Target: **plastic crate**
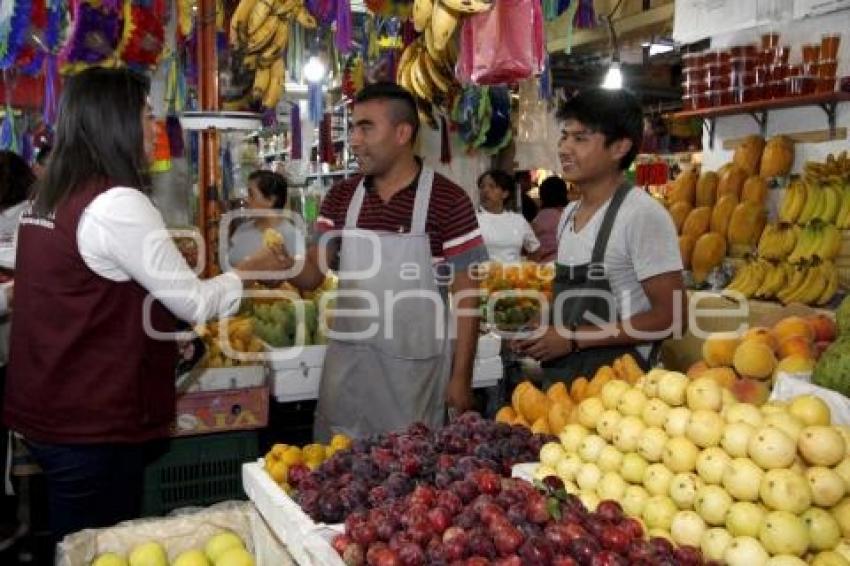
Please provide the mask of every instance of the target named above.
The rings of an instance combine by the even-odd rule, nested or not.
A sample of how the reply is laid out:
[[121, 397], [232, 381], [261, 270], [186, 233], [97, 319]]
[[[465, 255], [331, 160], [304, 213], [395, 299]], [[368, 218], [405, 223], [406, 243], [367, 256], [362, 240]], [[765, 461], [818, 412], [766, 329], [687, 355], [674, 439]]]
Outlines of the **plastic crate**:
[[259, 456], [258, 435], [256, 430], [177, 438], [171, 438], [168, 451], [146, 467], [142, 512], [144, 516], [164, 515], [175, 509], [190, 506], [207, 506], [221, 501], [246, 498], [242, 488], [241, 467], [244, 462], [256, 460]]

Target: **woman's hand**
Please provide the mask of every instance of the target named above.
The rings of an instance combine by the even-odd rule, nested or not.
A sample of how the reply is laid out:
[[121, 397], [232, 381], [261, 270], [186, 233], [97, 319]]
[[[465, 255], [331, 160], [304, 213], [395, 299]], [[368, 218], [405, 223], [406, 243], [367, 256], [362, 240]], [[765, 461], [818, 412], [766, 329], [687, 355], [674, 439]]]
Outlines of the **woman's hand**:
[[274, 274], [276, 279], [285, 279], [281, 274], [292, 268], [295, 262], [283, 244], [273, 247], [263, 246], [254, 253], [246, 258], [236, 266], [236, 272], [244, 279], [249, 279], [253, 278], [249, 274], [240, 272], [267, 272], [270, 279]]

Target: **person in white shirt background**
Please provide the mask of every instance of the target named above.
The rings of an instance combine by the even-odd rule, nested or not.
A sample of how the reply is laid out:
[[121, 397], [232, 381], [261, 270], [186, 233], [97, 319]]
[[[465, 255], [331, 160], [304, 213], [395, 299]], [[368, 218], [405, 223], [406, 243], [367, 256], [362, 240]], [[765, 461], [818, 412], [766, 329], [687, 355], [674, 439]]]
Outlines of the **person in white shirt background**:
[[524, 217], [515, 211], [516, 205], [516, 187], [513, 178], [505, 172], [497, 169], [492, 169], [482, 174], [478, 180], [480, 207], [477, 216], [482, 236], [491, 261], [503, 263], [516, 263], [521, 261], [523, 255], [529, 256], [538, 250], [540, 244], [531, 227]]
[[263, 234], [266, 229], [273, 229], [282, 235], [287, 248], [293, 256], [303, 256], [305, 252], [305, 239], [303, 233], [298, 233], [295, 226], [282, 212], [287, 202], [288, 188], [287, 181], [281, 174], [264, 170], [258, 170], [251, 173], [248, 178], [248, 192], [245, 202], [248, 215], [236, 228], [230, 237], [229, 259], [231, 265], [235, 265], [261, 247], [263, 240]]

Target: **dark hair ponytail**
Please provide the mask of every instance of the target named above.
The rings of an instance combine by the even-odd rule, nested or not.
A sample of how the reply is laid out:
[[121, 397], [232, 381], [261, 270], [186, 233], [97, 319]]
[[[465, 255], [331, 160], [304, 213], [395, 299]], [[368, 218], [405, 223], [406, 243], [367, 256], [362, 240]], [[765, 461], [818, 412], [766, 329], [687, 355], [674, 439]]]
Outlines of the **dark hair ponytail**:
[[252, 172], [249, 176], [249, 181], [253, 181], [264, 197], [273, 200], [273, 208], [282, 209], [286, 204], [288, 193], [288, 184], [284, 176], [274, 172], [265, 170], [259, 170]]
[[149, 84], [147, 78], [136, 72], [125, 69], [90, 68], [66, 80], [60, 103], [55, 140], [43, 181], [38, 184], [34, 208], [40, 215], [52, 212], [62, 200], [91, 181], [99, 181], [146, 190], [149, 184], [148, 165], [145, 158], [142, 113], [145, 108]]

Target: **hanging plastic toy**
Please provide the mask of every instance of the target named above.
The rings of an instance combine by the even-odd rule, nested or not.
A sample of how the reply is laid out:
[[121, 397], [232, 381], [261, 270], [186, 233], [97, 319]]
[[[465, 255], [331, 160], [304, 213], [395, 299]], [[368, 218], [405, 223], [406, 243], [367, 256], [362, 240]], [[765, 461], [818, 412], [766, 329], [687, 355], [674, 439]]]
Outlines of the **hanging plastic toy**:
[[19, 52], [24, 45], [30, 25], [31, 7], [30, 0], [3, 0], [0, 4], [0, 70], [10, 69], [14, 64]]
[[122, 30], [120, 12], [110, 9], [104, 0], [101, 7], [96, 6], [102, 2], [82, 0], [74, 0], [73, 9], [73, 27], [67, 40], [60, 53], [61, 71], [68, 74], [76, 73], [90, 66], [103, 65], [110, 65], [114, 63], [115, 51], [120, 39]]
[[164, 38], [165, 0], [150, 0], [147, 4], [140, 2], [125, 1], [123, 11], [124, 25], [121, 39], [117, 50], [119, 59], [131, 67], [152, 67], [157, 63], [163, 50]]

